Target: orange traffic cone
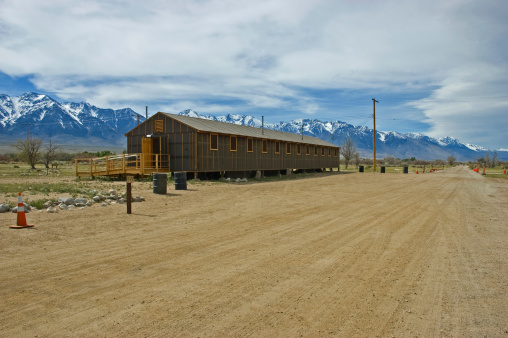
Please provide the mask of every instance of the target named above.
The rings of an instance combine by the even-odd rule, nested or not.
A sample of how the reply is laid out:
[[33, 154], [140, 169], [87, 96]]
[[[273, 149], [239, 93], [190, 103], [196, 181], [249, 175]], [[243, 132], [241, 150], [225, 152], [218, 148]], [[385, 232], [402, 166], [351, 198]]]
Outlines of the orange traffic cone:
[[16, 229], [23, 228], [32, 227], [35, 225], [28, 225], [26, 220], [25, 211], [24, 205], [22, 201], [21, 193], [19, 193], [18, 198], [17, 220], [17, 225], [11, 225], [10, 228], [14, 228]]
[[485, 166], [483, 169], [482, 175], [486, 175], [485, 172]]
[[506, 174], [506, 169], [504, 169], [504, 174]]
[[417, 169], [416, 174], [419, 174], [418, 170]]

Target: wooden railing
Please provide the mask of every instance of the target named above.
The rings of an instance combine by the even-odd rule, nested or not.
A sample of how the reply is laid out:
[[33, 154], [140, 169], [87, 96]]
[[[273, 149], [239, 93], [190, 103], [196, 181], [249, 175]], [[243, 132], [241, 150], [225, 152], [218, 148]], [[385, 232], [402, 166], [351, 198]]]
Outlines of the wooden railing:
[[96, 158], [84, 159], [75, 159], [76, 172], [76, 176], [107, 176], [114, 175], [118, 176], [123, 175], [131, 175], [140, 174], [147, 175], [156, 172], [169, 172], [170, 164], [169, 155], [161, 154], [124, 154], [120, 155], [116, 155]]

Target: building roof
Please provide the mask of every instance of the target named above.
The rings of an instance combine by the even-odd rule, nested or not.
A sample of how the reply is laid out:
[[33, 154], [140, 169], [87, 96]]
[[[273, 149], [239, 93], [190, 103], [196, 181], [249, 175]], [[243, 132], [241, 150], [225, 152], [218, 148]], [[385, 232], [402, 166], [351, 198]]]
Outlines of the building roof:
[[278, 140], [288, 142], [309, 144], [330, 147], [339, 147], [331, 143], [322, 140], [318, 138], [304, 135], [302, 140], [302, 135], [278, 131], [270, 130], [265, 128], [264, 131], [260, 128], [238, 125], [231, 123], [217, 121], [166, 113], [161, 113], [201, 132], [207, 132], [249, 137], [264, 139]]

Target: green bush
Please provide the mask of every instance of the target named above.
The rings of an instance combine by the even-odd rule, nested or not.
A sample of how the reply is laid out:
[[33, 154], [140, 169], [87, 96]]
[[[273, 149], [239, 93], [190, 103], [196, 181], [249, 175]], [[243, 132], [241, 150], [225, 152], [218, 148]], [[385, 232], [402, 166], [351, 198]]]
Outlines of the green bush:
[[40, 210], [40, 209], [44, 209], [44, 204], [49, 200], [51, 200], [53, 202], [57, 201], [54, 199], [37, 199], [39, 200], [30, 201], [26, 200], [28, 201], [26, 203], [30, 205], [32, 207], [34, 207]]

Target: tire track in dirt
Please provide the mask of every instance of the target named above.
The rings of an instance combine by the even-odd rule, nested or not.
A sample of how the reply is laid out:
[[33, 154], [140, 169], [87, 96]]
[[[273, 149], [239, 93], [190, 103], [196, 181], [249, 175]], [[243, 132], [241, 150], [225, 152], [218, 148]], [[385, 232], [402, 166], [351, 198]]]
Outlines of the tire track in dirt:
[[[481, 196], [497, 193], [498, 189], [481, 187], [486, 183], [460, 169], [443, 173], [419, 175], [336, 175], [313, 179], [257, 184], [202, 187], [174, 196], [148, 196], [146, 204], [135, 206], [135, 215], [127, 217], [122, 210], [112, 212], [98, 208], [87, 215], [98, 222], [79, 226], [74, 220], [77, 215], [61, 214], [53, 223], [18, 240], [25, 253], [7, 244], [0, 252], [9, 254], [9, 260], [2, 260], [0, 268], [11, 273], [0, 275], [0, 281], [5, 288], [0, 293], [7, 305], [0, 312], [1, 335], [159, 335], [228, 335], [283, 336], [308, 335], [462, 335], [471, 332], [500, 335], [506, 313], [506, 268], [506, 258], [506, 249], [499, 237], [506, 212], [497, 205], [480, 204], [486, 211], [478, 215], [471, 193]], [[486, 214], [495, 215], [482, 226], [478, 220]], [[16, 243], [13, 232], [1, 232]], [[50, 217], [35, 214], [45, 223]], [[479, 309], [485, 313], [472, 318]]]

